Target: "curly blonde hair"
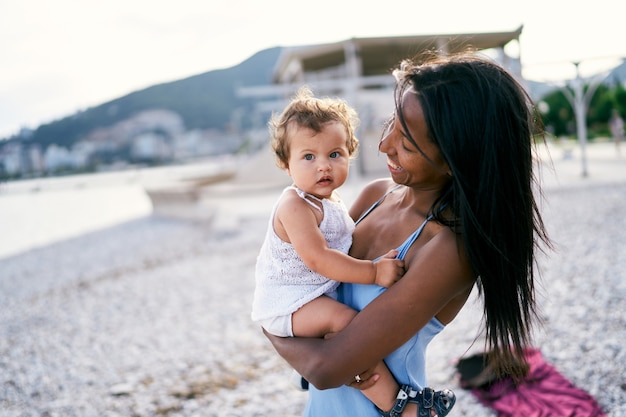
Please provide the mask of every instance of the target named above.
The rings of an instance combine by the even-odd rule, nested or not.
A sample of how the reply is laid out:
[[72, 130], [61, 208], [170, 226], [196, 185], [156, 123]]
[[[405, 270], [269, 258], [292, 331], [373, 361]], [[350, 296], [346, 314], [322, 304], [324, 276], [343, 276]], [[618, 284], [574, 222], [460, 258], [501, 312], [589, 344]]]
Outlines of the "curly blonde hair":
[[326, 97], [322, 98], [316, 98], [309, 87], [304, 86], [300, 88], [287, 106], [280, 115], [273, 115], [268, 124], [270, 132], [272, 149], [275, 155], [277, 166], [282, 169], [287, 169], [290, 155], [289, 127], [293, 123], [300, 127], [308, 128], [319, 133], [327, 122], [340, 122], [344, 127], [347, 134], [347, 146], [350, 157], [355, 157], [359, 142], [354, 134], [359, 124], [359, 119], [356, 111], [343, 99]]

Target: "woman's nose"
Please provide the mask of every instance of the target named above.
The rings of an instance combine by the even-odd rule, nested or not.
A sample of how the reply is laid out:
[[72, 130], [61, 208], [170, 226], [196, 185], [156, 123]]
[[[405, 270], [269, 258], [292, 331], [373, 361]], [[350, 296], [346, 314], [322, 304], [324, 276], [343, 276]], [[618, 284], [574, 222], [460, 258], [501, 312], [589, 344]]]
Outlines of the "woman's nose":
[[391, 141], [389, 132], [385, 132], [379, 142], [378, 148], [379, 152], [387, 153], [389, 149], [390, 145], [390, 141]]

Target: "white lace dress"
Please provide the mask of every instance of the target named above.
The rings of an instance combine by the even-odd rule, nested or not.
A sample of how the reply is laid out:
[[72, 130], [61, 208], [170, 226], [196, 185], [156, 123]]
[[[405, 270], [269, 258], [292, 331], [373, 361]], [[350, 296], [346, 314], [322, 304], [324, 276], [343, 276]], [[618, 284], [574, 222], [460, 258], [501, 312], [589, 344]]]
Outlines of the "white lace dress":
[[[289, 315], [310, 301], [322, 295], [336, 290], [339, 284], [309, 269], [296, 252], [292, 244], [283, 241], [276, 234], [273, 227], [273, 219], [279, 202], [274, 205], [269, 221], [266, 236], [257, 259], [255, 277], [256, 283], [251, 318], [255, 321], [265, 320], [274, 317]], [[295, 190], [299, 196], [319, 210], [319, 207], [309, 200], [311, 198], [321, 202], [323, 217], [319, 227], [327, 242], [328, 247], [347, 253], [352, 243], [352, 236], [355, 226], [343, 202], [316, 198], [293, 186], [283, 189], [283, 194], [291, 190]]]

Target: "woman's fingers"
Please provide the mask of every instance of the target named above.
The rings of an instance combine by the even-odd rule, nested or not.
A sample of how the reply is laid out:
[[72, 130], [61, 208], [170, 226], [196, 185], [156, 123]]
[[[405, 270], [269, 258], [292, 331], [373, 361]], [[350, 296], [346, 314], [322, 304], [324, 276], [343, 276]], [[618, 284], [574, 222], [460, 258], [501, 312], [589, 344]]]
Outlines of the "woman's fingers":
[[379, 378], [379, 374], [372, 374], [369, 370], [356, 375], [355, 376], [348, 385], [354, 388], [361, 390], [367, 389], [375, 385]]

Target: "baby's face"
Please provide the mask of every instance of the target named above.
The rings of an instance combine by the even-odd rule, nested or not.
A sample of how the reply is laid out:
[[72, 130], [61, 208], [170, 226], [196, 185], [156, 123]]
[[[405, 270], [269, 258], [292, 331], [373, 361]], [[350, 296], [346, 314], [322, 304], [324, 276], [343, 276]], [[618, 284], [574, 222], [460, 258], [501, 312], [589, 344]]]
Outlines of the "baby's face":
[[325, 124], [319, 133], [311, 129], [303, 127], [296, 127], [292, 129], [290, 137], [290, 154], [287, 171], [292, 178], [296, 186], [306, 192], [321, 198], [330, 198], [333, 191], [341, 186], [347, 178], [350, 161], [350, 157], [347, 145], [348, 135], [343, 125], [339, 122], [330, 122]]

